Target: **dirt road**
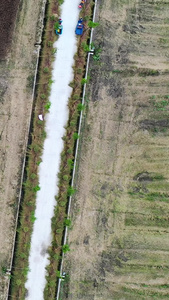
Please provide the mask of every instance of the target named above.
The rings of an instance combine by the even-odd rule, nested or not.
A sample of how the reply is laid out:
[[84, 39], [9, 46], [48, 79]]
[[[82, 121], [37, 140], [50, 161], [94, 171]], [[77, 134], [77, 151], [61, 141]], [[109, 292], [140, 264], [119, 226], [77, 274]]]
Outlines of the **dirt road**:
[[20, 1], [6, 1], [2, 2], [0, 11], [1, 19], [1, 26], [0, 37], [4, 39], [0, 47], [0, 112], [1, 116], [0, 121], [0, 205], [0, 264], [1, 268], [0, 287], [0, 299], [6, 299], [5, 292], [8, 280], [3, 273], [6, 268], [9, 268], [14, 235], [16, 211], [17, 208], [21, 177], [21, 171], [27, 143], [30, 118], [32, 106], [32, 87], [37, 58], [37, 49], [33, 44], [39, 40], [40, 22], [38, 22], [40, 15], [43, 1], [30, 0], [25, 2]]
[[95, 29], [94, 42], [97, 47], [101, 49], [100, 60], [90, 62], [90, 82], [88, 86], [87, 97], [89, 103], [82, 138], [76, 185], [77, 191], [72, 206], [72, 227], [69, 233], [68, 241], [71, 251], [67, 254], [64, 264], [64, 270], [68, 275], [67, 279], [62, 284], [62, 299], [110, 300], [115, 299], [165, 299], [169, 298], [168, 283], [169, 275], [168, 271], [169, 265], [169, 232], [168, 228], [169, 196], [168, 190], [169, 144], [168, 140], [169, 130], [169, 57], [168, 52], [169, 2], [157, 1], [103, 1], [98, 2], [97, 13], [97, 20], [101, 25]]

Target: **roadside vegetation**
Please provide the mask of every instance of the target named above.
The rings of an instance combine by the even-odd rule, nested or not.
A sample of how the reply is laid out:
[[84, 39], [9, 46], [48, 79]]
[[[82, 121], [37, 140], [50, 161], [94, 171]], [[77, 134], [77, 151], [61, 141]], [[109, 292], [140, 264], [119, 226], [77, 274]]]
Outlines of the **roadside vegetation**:
[[[17, 233], [13, 265], [11, 275], [8, 275], [7, 269], [3, 266], [3, 272], [4, 276], [10, 276], [11, 280], [9, 298], [14, 299], [25, 299], [26, 292], [25, 285], [26, 280], [29, 270], [28, 261], [33, 225], [35, 221], [36, 194], [40, 187], [38, 181], [38, 167], [41, 162], [41, 156], [43, 149], [43, 143], [46, 136], [45, 127], [45, 122], [38, 119], [39, 114], [43, 115], [47, 113], [50, 107], [50, 103], [48, 99], [52, 82], [51, 78], [52, 64], [57, 49], [53, 48], [53, 44], [57, 37], [54, 31], [59, 15], [59, 5], [62, 3], [52, 0], [47, 6], [46, 17], [47, 18], [43, 39], [43, 47], [41, 53], [38, 76], [36, 96], [32, 120], [32, 127], [27, 155], [27, 159], [20, 211]], [[82, 92], [84, 81], [85, 68], [87, 51], [85, 51], [82, 45], [88, 44], [90, 30], [95, 24], [89, 23], [92, 13], [93, 4], [87, 2], [85, 9], [80, 12], [85, 21], [85, 29], [83, 34], [78, 41], [78, 51], [75, 56], [74, 73], [74, 80], [69, 84], [74, 89], [69, 100], [69, 118], [64, 138], [64, 148], [61, 157], [61, 167], [58, 175], [60, 180], [59, 185], [59, 194], [56, 198], [57, 203], [54, 216], [52, 220], [52, 225], [53, 239], [52, 244], [48, 251], [50, 256], [50, 263], [47, 269], [47, 283], [44, 294], [44, 299], [54, 299], [56, 292], [57, 280], [60, 276], [59, 271], [59, 267], [63, 252], [71, 251], [68, 244], [62, 246], [62, 242], [65, 226], [70, 226], [71, 222], [67, 217], [67, 208], [69, 196], [73, 195], [75, 191], [70, 185], [74, 159], [74, 152], [76, 141], [79, 137], [77, 133], [80, 110], [85, 109], [81, 103]], [[32, 79], [28, 77], [28, 88], [31, 88]]]

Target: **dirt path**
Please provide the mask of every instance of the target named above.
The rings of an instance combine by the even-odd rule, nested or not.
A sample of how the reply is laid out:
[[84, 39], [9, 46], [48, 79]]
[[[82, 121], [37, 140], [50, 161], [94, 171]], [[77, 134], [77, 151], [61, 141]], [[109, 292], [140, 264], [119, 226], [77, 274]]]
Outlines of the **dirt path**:
[[[0, 123], [0, 194], [0, 244], [0, 264], [1, 268], [9, 268], [9, 265], [11, 257], [12, 245], [14, 234], [15, 219], [18, 200], [21, 176], [21, 169], [25, 153], [28, 135], [29, 124], [32, 106], [32, 90], [33, 76], [35, 71], [37, 56], [37, 52], [34, 43], [38, 40], [37, 25], [41, 9], [42, 1], [30, 0], [20, 4], [19, 12], [16, 23], [15, 32], [13, 36], [11, 49], [8, 53], [7, 59], [0, 62], [0, 110], [1, 114]], [[8, 279], [2, 276], [0, 277], [0, 299], [5, 299], [4, 289]]]
[[169, 238], [168, 221], [169, 204], [168, 183], [169, 145], [168, 141], [169, 129], [169, 88], [168, 84], [169, 76], [168, 38], [167, 31], [169, 3], [165, 2], [121, 1], [103, 1], [98, 3], [97, 19], [101, 25], [95, 31], [94, 42], [102, 50], [100, 61], [90, 63], [90, 80], [87, 97], [90, 100], [81, 144], [81, 150], [77, 175], [77, 192], [72, 205], [72, 228], [69, 232], [69, 242], [71, 250], [64, 263], [64, 271], [68, 274], [68, 278], [63, 282], [62, 299], [98, 299], [106, 300], [119, 299], [165, 299], [169, 298], [168, 283], [168, 257]]

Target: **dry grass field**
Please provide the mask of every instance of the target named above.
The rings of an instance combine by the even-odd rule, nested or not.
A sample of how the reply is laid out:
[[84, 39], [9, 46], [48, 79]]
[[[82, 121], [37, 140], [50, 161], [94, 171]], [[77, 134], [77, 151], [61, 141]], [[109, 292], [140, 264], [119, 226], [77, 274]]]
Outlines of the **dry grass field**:
[[101, 24], [95, 30], [93, 43], [101, 50], [99, 61], [91, 60], [89, 68], [90, 81], [87, 90], [87, 105], [79, 155], [79, 163], [76, 178], [76, 185], [77, 191], [73, 200], [71, 213], [72, 227], [69, 231], [68, 241], [71, 251], [67, 253], [64, 262], [64, 271], [68, 274], [66, 280], [62, 282], [61, 299], [105, 300], [168, 299], [169, 295], [169, 152], [169, 41], [168, 33], [169, 27], [169, 1], [102, 0], [98, 2], [96, 20]]

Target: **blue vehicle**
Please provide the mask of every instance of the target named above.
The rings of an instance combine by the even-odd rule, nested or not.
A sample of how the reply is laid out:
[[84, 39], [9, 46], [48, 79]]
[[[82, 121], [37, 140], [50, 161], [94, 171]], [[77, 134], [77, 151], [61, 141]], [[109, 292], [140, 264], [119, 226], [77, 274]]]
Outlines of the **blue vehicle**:
[[59, 19], [58, 25], [56, 30], [55, 31], [57, 35], [61, 35], [63, 31], [62, 19]]
[[81, 17], [78, 21], [75, 31], [76, 34], [78, 35], [82, 35], [84, 27], [83, 23], [83, 19]]

